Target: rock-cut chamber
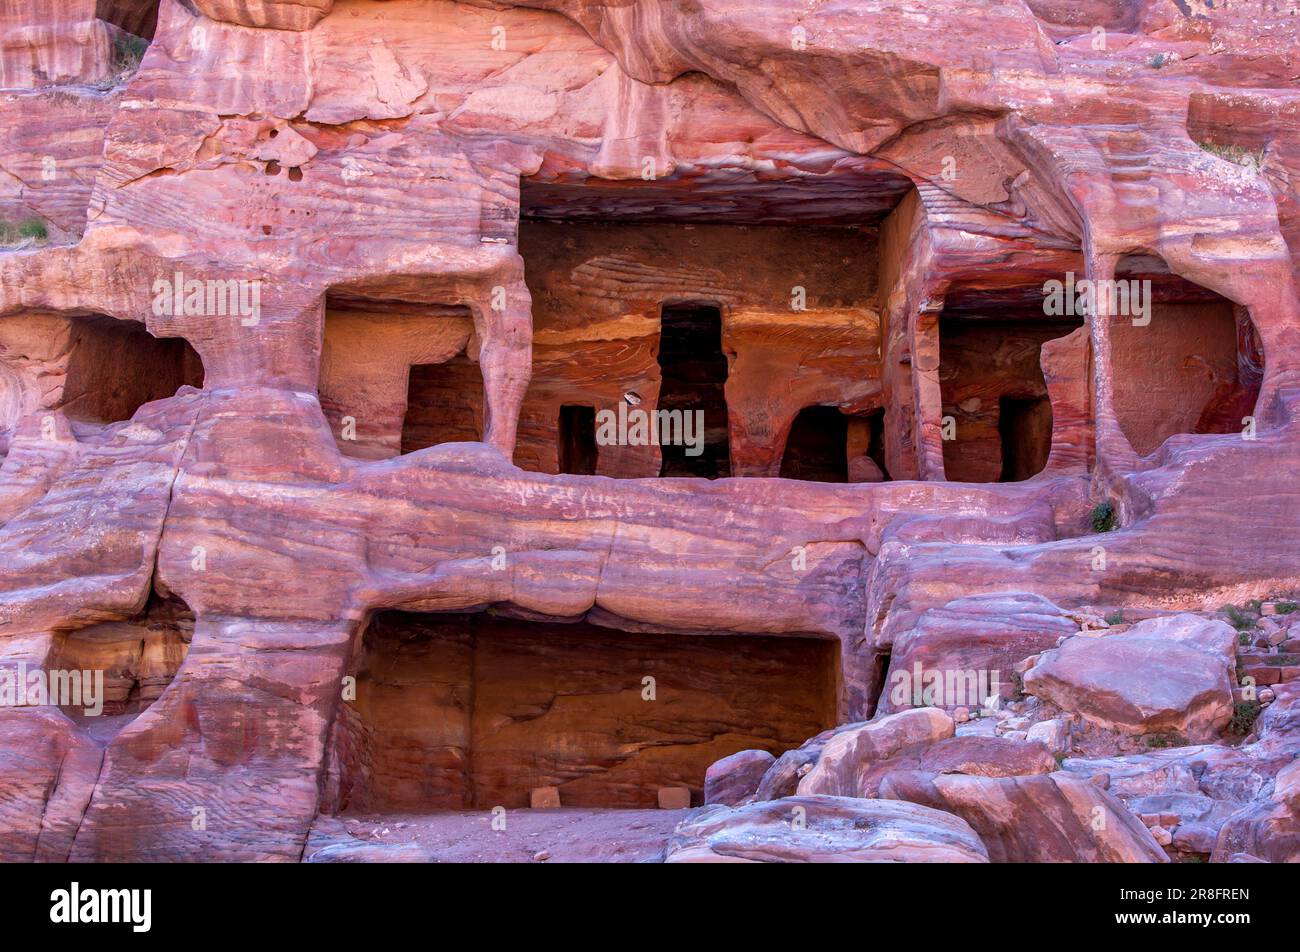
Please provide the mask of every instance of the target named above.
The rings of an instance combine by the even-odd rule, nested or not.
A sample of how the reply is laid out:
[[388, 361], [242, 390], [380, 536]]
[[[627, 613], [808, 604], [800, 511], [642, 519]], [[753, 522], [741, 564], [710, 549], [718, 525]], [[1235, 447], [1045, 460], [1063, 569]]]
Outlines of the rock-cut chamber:
[[563, 807], [654, 807], [660, 787], [687, 786], [700, 804], [705, 770], [715, 760], [746, 748], [763, 748], [778, 754], [835, 724], [839, 642], [801, 637], [635, 633], [578, 624], [537, 623], [484, 614], [414, 614], [387, 612], [373, 617], [355, 663], [356, 699], [343, 705], [333, 733], [331, 774], [337, 781], [336, 808], [360, 811], [416, 813], [435, 810], [527, 806], [534, 787], [558, 786]]

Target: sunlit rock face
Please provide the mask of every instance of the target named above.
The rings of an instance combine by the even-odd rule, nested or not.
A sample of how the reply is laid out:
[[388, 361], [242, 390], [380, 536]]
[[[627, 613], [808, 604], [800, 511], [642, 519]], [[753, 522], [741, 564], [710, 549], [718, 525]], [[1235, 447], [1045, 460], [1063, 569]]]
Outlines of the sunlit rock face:
[[[0, 19], [0, 500], [0, 859], [13, 860], [463, 859], [498, 807], [526, 826], [586, 810], [592, 835], [564, 840], [565, 857], [686, 861], [1279, 861], [1300, 859], [1294, 762], [1300, 750], [1300, 524], [1291, 489], [1300, 461], [1300, 100], [1293, 89], [1300, 20], [1268, 2], [844, 3], [797, 11], [779, 0], [475, 3], [446, 0], [83, 0], [5, 4]], [[393, 832], [468, 829], [455, 848]]]

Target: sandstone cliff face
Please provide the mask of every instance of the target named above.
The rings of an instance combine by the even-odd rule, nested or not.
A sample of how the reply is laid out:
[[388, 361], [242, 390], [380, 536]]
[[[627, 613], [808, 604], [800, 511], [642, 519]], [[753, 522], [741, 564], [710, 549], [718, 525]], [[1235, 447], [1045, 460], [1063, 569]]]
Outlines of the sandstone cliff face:
[[[3, 5], [0, 27], [0, 345], [0, 669], [11, 673], [0, 710], [0, 859], [296, 859], [347, 853], [332, 816], [525, 807], [537, 792], [575, 808], [719, 804], [686, 818], [663, 852], [669, 860], [1285, 860], [1300, 857], [1295, 785], [1300, 523], [1289, 486], [1300, 461], [1300, 96], [1294, 88], [1300, 19], [1270, 2], [840, 3], [799, 11], [777, 0], [471, 3], [448, 0], [83, 0]], [[702, 413], [702, 453], [598, 430], [603, 420], [670, 408]], [[101, 672], [105, 713], [12, 692], [18, 673]], [[1081, 308], [1048, 290], [1087, 281], [1125, 290]], [[1106, 837], [1080, 833], [1093, 810], [1115, 818]], [[429, 858], [426, 849], [399, 844], [364, 857]]]

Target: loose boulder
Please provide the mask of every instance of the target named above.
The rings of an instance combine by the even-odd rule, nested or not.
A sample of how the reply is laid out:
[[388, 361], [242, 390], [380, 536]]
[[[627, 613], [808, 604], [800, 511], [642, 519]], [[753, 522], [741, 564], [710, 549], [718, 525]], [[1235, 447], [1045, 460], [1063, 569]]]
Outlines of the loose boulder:
[[1100, 636], [1080, 635], [1068, 639], [1057, 649], [1043, 652], [1035, 665], [1024, 675], [1024, 690], [1104, 728], [1134, 735], [1173, 732], [1195, 743], [1217, 737], [1232, 715], [1232, 671], [1236, 633], [1227, 624], [1186, 614], [1146, 620], [1119, 634]]
[[764, 775], [777, 759], [767, 750], [751, 749], [738, 752], [715, 762], [706, 771], [704, 785], [704, 797], [706, 805], [718, 804], [735, 806], [754, 796]]
[[[900, 710], [920, 702], [948, 708], [983, 706], [988, 699], [972, 689], [976, 684], [1007, 700], [1014, 692], [1013, 674], [1017, 664], [1027, 657], [1056, 646], [1060, 639], [1078, 631], [1077, 622], [1049, 600], [1030, 593], [997, 593], [963, 597], [922, 613], [913, 628], [895, 638], [890, 668], [877, 710], [884, 712]], [[927, 693], [928, 677], [938, 677], [938, 683]]]
[[838, 733], [826, 743], [816, 764], [798, 783], [799, 796], [825, 795], [853, 797], [861, 795], [864, 777], [873, 765], [885, 760], [913, 745], [931, 743], [954, 736], [955, 727], [952, 717], [938, 708], [919, 708], [887, 716]]

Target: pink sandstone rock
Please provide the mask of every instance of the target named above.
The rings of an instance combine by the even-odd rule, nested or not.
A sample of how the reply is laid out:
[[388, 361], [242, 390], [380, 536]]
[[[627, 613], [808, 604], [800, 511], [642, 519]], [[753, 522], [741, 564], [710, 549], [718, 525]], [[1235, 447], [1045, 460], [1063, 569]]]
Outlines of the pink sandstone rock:
[[[1137, 814], [1177, 817], [1167, 855], [1228, 862], [1300, 857], [1293, 778], [1299, 683], [1280, 621], [1255, 630], [1254, 601], [1279, 606], [1300, 596], [1300, 535], [1291, 483], [1300, 463], [1300, 104], [1293, 89], [1300, 20], [1273, 3], [852, 2], [801, 9], [762, 0], [451, 2], [447, 0], [11, 0], [0, 15], [0, 671], [102, 672], [105, 713], [70, 703], [0, 704], [0, 859], [113, 861], [503, 858], [464, 831], [550, 787], [567, 806], [532, 819], [556, 835], [569, 803], [586, 812], [592, 839], [514, 853], [609, 860], [657, 856], [668, 831], [637, 832], [664, 787], [705, 794], [711, 765], [750, 750], [749, 766], [712, 775], [752, 804], [695, 814], [669, 859], [1165, 860]], [[700, 412], [703, 450], [598, 434], [598, 419], [629, 410]], [[955, 684], [997, 676], [996, 697], [914, 699], [890, 688], [919, 669]], [[1049, 307], [1048, 287], [1085, 280], [1116, 289], [1089, 312]], [[382, 821], [399, 810], [460, 844], [431, 850]], [[1038, 737], [1077, 711], [1061, 770]], [[380, 817], [374, 841], [333, 826], [362, 811]], [[808, 806], [808, 828], [789, 828], [791, 805]], [[1228, 604], [1241, 635], [1213, 618]]]
[[937, 708], [924, 708], [898, 713], [837, 734], [825, 745], [815, 766], [799, 783], [797, 790], [800, 796], [828, 795], [833, 796], [861, 796], [858, 777], [877, 762], [886, 760], [907, 746], [933, 743], [953, 736], [954, 726], [952, 718]]
[[1059, 649], [1044, 652], [1024, 677], [1025, 690], [1105, 728], [1136, 734], [1172, 732], [1197, 742], [1214, 738], [1231, 717], [1231, 675], [1236, 634], [1229, 625], [1189, 615], [1178, 615], [1141, 622], [1121, 633], [1099, 637], [1084, 635], [1068, 638]]
[[768, 750], [743, 750], [717, 761], [709, 767], [705, 774], [704, 787], [704, 801], [706, 805], [719, 804], [727, 806], [737, 806], [755, 794], [764, 775], [776, 760]]
[[802, 796], [736, 807], [710, 806], [678, 826], [665, 854], [668, 863], [730, 862], [988, 862], [985, 849], [967, 824], [952, 814], [908, 803], [829, 796]]
[[881, 795], [906, 800], [956, 814], [972, 825], [994, 862], [1165, 862], [1169, 861], [1145, 826], [1116, 799], [1091, 783], [1057, 773], [1044, 776], [993, 778], [944, 774], [928, 779], [921, 775], [901, 772], [886, 780]]

